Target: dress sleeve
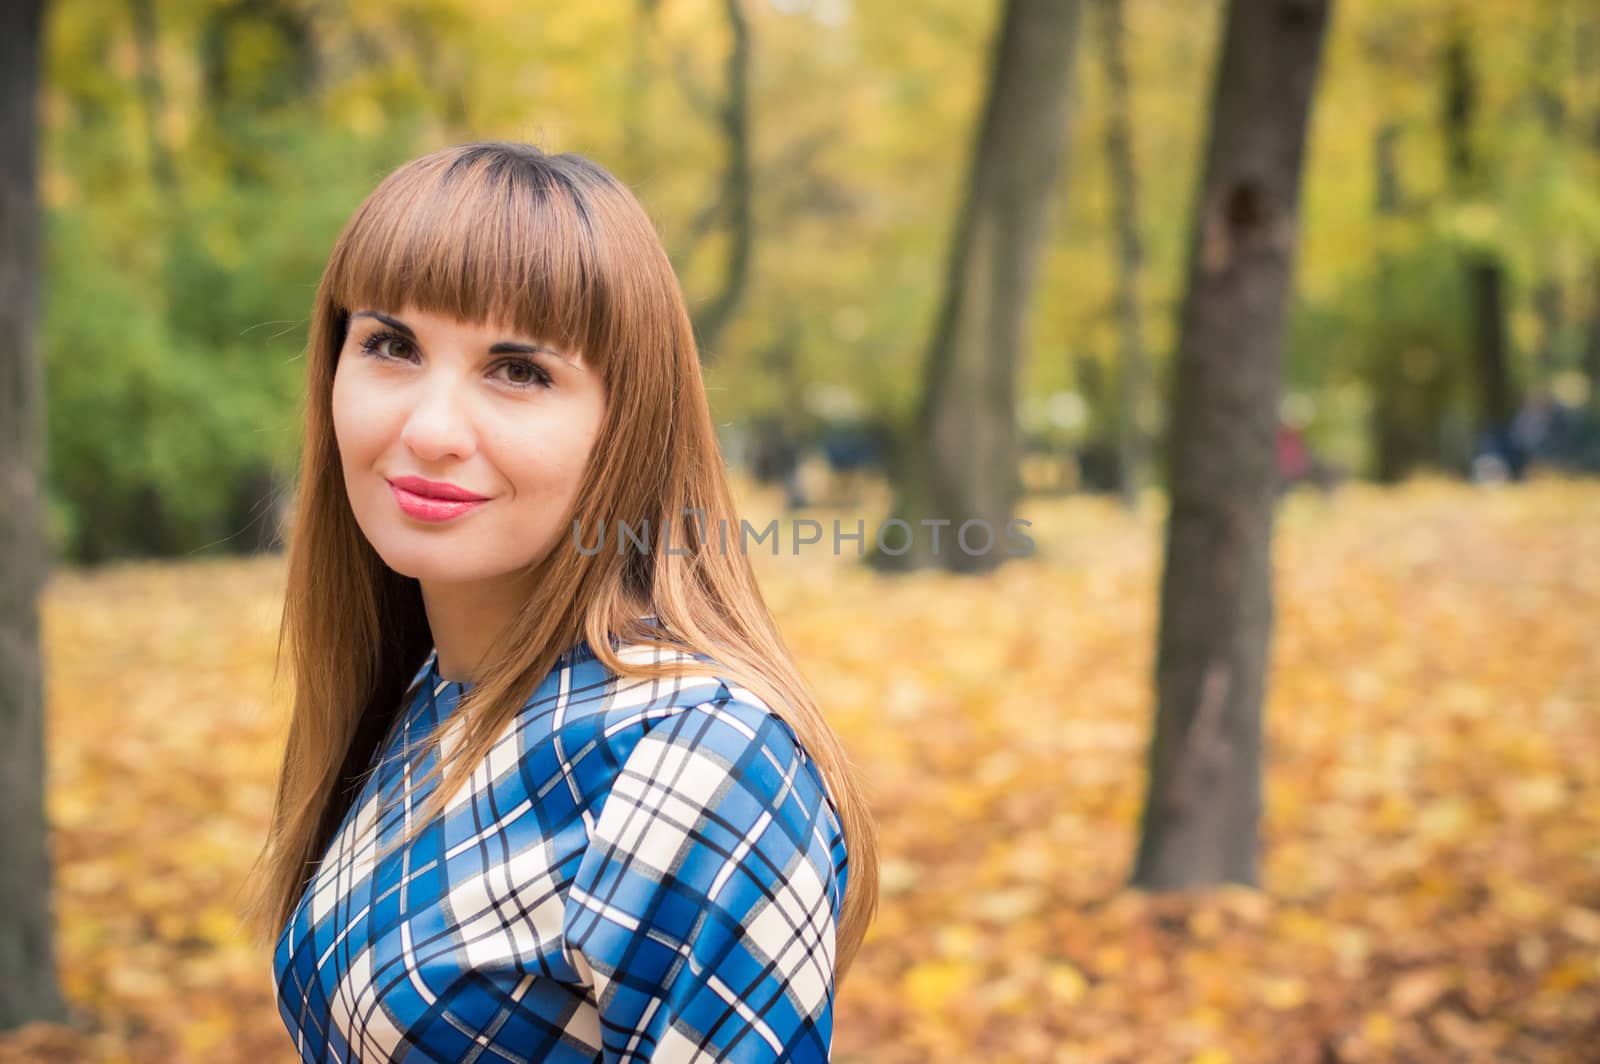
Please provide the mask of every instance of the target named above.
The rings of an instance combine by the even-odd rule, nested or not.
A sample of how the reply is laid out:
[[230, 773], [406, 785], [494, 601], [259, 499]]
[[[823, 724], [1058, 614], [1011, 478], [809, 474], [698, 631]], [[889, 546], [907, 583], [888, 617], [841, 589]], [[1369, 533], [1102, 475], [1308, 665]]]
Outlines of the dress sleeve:
[[836, 924], [848, 875], [841, 830], [814, 766], [780, 717], [739, 702], [712, 702], [679, 711], [652, 724], [625, 759], [593, 826], [567, 901], [564, 931], [576, 966], [591, 977], [600, 1017], [604, 1064], [699, 1062], [824, 1062], [830, 1059], [835, 978]]

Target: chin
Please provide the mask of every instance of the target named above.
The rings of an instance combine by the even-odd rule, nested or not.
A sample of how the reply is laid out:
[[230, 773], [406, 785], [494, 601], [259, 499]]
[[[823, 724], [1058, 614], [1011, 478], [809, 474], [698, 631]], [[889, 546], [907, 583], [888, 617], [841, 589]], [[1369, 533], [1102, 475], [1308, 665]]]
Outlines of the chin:
[[471, 554], [454, 545], [442, 542], [420, 543], [404, 533], [389, 529], [375, 536], [368, 533], [368, 540], [380, 558], [388, 567], [401, 575], [429, 582], [457, 582], [473, 580], [489, 575]]
[[531, 563], [525, 559], [507, 559], [503, 557], [487, 557], [462, 545], [446, 542], [443, 538], [433, 542], [418, 542], [410, 536], [390, 530], [388, 535], [369, 539], [381, 560], [398, 574], [431, 584], [454, 584], [513, 578]]

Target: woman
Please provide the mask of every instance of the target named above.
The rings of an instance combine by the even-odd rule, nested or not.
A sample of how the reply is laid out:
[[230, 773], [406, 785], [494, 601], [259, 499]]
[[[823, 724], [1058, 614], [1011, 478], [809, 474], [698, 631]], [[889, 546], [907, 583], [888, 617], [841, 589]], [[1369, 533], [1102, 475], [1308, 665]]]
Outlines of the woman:
[[264, 938], [276, 938], [273, 971], [281, 1014], [304, 1061], [413, 1059], [550, 1061], [827, 1060], [834, 995], [876, 909], [875, 831], [851, 765], [783, 645], [738, 542], [708, 530], [739, 527], [714, 434], [685, 302], [649, 217], [617, 179], [588, 159], [512, 143], [477, 143], [434, 152], [396, 169], [360, 206], [337, 240], [317, 291], [307, 355], [306, 431], [279, 648], [294, 667], [294, 707], [272, 820], [247, 915]]

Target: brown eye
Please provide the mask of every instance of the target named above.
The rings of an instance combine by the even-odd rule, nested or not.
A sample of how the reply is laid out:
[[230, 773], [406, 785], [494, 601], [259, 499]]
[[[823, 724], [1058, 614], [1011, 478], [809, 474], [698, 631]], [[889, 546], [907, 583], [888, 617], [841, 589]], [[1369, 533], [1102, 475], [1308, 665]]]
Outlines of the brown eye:
[[382, 358], [398, 358], [405, 359], [409, 357], [407, 353], [397, 353], [382, 351], [382, 345], [387, 344], [401, 345], [403, 351], [408, 351], [410, 346], [409, 340], [395, 333], [381, 330], [367, 337], [360, 345], [360, 349], [363, 353]]
[[548, 387], [552, 382], [543, 368], [533, 361], [525, 359], [508, 359], [499, 364], [506, 371], [508, 383], [517, 388]]

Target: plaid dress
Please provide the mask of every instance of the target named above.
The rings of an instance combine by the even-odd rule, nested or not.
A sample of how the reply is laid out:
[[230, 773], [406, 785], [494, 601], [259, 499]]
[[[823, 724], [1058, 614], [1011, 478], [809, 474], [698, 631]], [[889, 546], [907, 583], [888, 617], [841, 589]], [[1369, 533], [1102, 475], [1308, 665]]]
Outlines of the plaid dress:
[[[375, 863], [375, 843], [401, 834], [436, 782], [413, 788], [407, 762], [422, 737], [443, 726], [447, 752], [459, 736], [451, 713], [469, 685], [441, 679], [434, 650], [416, 675], [389, 738], [274, 949], [273, 980], [281, 1015], [303, 1061], [551, 1062], [828, 1061], [831, 1043], [836, 926], [849, 872], [841, 824], [818, 770], [790, 727], [750, 691], [712, 676], [659, 680], [619, 679], [583, 643], [563, 655], [446, 810], [410, 845]], [[656, 647], [624, 646], [624, 660], [664, 660]], [[437, 761], [430, 753], [416, 779]]]

